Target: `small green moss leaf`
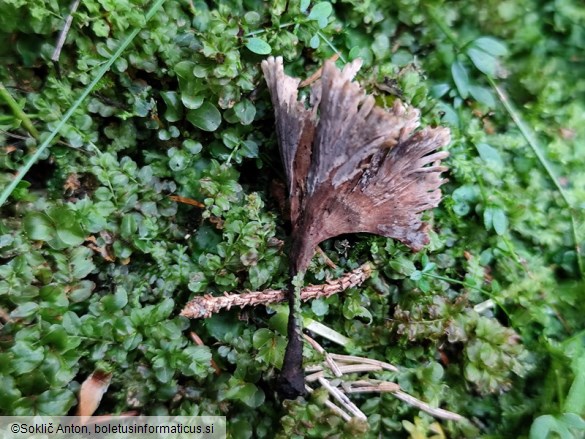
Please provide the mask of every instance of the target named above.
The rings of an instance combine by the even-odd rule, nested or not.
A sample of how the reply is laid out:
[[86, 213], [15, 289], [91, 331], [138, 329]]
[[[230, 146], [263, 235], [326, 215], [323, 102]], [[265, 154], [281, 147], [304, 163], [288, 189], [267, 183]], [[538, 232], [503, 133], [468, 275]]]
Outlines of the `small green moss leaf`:
[[482, 104], [491, 109], [495, 108], [496, 102], [494, 96], [491, 90], [485, 87], [477, 86], [469, 86], [469, 92], [472, 97], [478, 102]]
[[[0, 409], [2, 409], [4, 413], [11, 413], [14, 408], [14, 403], [21, 397], [21, 393], [16, 384], [14, 378], [8, 375], [0, 374]], [[9, 364], [8, 358], [0, 358], [0, 362], [0, 364]], [[0, 354], [1, 357], [4, 354]]]
[[218, 109], [212, 104], [208, 102], [204, 102], [198, 109], [190, 110], [187, 114], [187, 118], [193, 125], [202, 130], [211, 132], [216, 130], [221, 123], [221, 115]]
[[460, 61], [455, 61], [451, 67], [451, 72], [453, 79], [461, 97], [465, 99], [469, 94], [469, 78], [467, 72], [465, 68]]
[[97, 20], [92, 24], [92, 29], [96, 35], [96, 36], [101, 37], [105, 37], [109, 36], [110, 28], [105, 20]]
[[312, 49], [317, 49], [320, 45], [320, 38], [318, 34], [314, 34], [310, 40], [309, 44]]
[[103, 297], [101, 300], [105, 310], [109, 313], [112, 313], [125, 307], [128, 302], [128, 296], [126, 290], [122, 288], [118, 288], [115, 294], [111, 294]]
[[409, 276], [417, 270], [414, 264], [411, 260], [404, 257], [400, 257], [391, 261], [389, 265], [394, 270], [402, 275]]
[[193, 376], [204, 377], [208, 375], [212, 359], [211, 350], [205, 346], [189, 346], [183, 350], [183, 354], [187, 363], [186, 367], [182, 368], [182, 373], [188, 376]]
[[264, 392], [255, 385], [251, 383], [243, 382], [233, 377], [228, 382], [228, 389], [224, 396], [225, 399], [239, 400], [252, 408], [256, 408], [263, 404], [265, 399]]
[[252, 26], [256, 25], [260, 22], [261, 18], [260, 14], [254, 11], [249, 11], [244, 15], [244, 19], [247, 24]]
[[44, 355], [44, 348], [35, 343], [24, 340], [18, 340], [11, 349], [14, 356], [12, 364], [17, 375], [21, 375], [32, 371], [43, 361]]
[[182, 145], [189, 153], [194, 155], [200, 153], [202, 149], [202, 144], [199, 142], [189, 139], [184, 141]]
[[443, 96], [448, 93], [451, 88], [452, 87], [448, 84], [444, 83], [438, 83], [440, 84], [433, 85], [431, 88], [430, 92], [431, 96], [437, 99], [442, 97]]
[[481, 158], [488, 164], [498, 169], [503, 168], [504, 164], [501, 156], [497, 149], [488, 144], [484, 143], [479, 143], [475, 146]]
[[281, 336], [266, 328], [261, 328], [254, 333], [253, 340], [253, 344], [254, 348], [258, 349], [258, 354], [256, 358], [260, 361], [270, 364], [281, 369], [284, 356], [284, 352], [286, 347], [286, 340]]
[[57, 236], [64, 245], [72, 247], [78, 246], [84, 242], [84, 232], [76, 217], [75, 213], [64, 206], [59, 206], [51, 208], [47, 213], [55, 225]]
[[559, 416], [546, 415], [540, 416], [533, 421], [530, 430], [530, 439], [546, 439], [552, 437], [551, 433], [556, 433], [553, 437], [559, 437], [563, 439], [569, 439], [576, 436], [571, 431], [571, 429], [575, 428], [581, 431], [585, 431], [585, 421], [576, 414], [566, 414]]
[[505, 44], [498, 40], [492, 37], [480, 37], [473, 42], [471, 45], [485, 52], [494, 56], [505, 56], [508, 54], [508, 50]]
[[252, 102], [248, 99], [244, 99], [236, 104], [233, 108], [236, 116], [240, 121], [244, 125], [248, 125], [253, 122], [256, 113], [256, 109]]
[[183, 113], [183, 106], [181, 105], [181, 101], [177, 92], [173, 91], [166, 91], [160, 93], [165, 103], [167, 108], [164, 114], [165, 119], [170, 122], [175, 122], [181, 120]]
[[494, 230], [500, 236], [505, 234], [508, 228], [508, 219], [506, 214], [503, 209], [499, 208], [493, 209], [493, 215], [492, 222]]
[[71, 258], [70, 263], [72, 267], [72, 274], [75, 279], [82, 279], [86, 277], [90, 272], [94, 270], [95, 266], [92, 259], [93, 253], [89, 248], [82, 246], [74, 249], [71, 253]]
[[50, 218], [45, 214], [41, 212], [32, 212], [27, 214], [24, 220], [24, 229], [30, 239], [35, 240], [48, 241], [55, 238], [56, 234], [55, 228]]
[[181, 98], [181, 100], [184, 105], [187, 109], [196, 109], [200, 108], [204, 101], [204, 97], [197, 95], [191, 95], [184, 93], [182, 93]]
[[239, 335], [242, 330], [242, 322], [228, 315], [215, 315], [207, 319], [206, 318], [204, 323], [209, 335], [221, 341], [228, 340]]
[[72, 302], [81, 302], [85, 300], [90, 297], [92, 292], [95, 288], [95, 283], [91, 281], [85, 280], [80, 282], [72, 288], [69, 293], [69, 297]]
[[20, 305], [9, 314], [12, 319], [20, 319], [30, 317], [34, 315], [37, 311], [39, 307], [37, 303], [31, 302], [27, 302]]
[[496, 77], [497, 59], [492, 55], [479, 49], [471, 48], [467, 52], [468, 55], [475, 66], [475, 67], [483, 73], [491, 77]]
[[76, 401], [75, 395], [68, 389], [52, 389], [40, 394], [36, 402], [37, 402], [37, 410], [39, 414], [44, 415], [53, 416], [62, 415], [67, 412], [74, 405]]
[[241, 154], [245, 157], [250, 158], [254, 158], [258, 157], [258, 151], [259, 153], [258, 145], [257, 143], [251, 140], [247, 140], [243, 142], [242, 143]]
[[492, 207], [486, 207], [483, 213], [484, 226], [486, 230], [490, 230], [492, 228], [493, 224], [493, 216], [494, 208]]
[[323, 28], [327, 26], [329, 16], [330, 16], [333, 10], [332, 5], [328, 2], [320, 2], [313, 6], [310, 13], [308, 17], [310, 21], [311, 20], [317, 21], [319, 28]]
[[316, 316], [322, 316], [326, 315], [329, 309], [329, 307], [327, 303], [324, 299], [320, 298], [313, 300], [311, 304], [311, 308], [313, 312]]
[[120, 229], [121, 235], [124, 239], [131, 239], [136, 233], [138, 228], [136, 218], [136, 214], [127, 214], [123, 217]]
[[271, 53], [272, 49], [268, 43], [263, 40], [259, 38], [254, 37], [248, 39], [244, 45], [252, 52], [261, 55], [267, 55]]

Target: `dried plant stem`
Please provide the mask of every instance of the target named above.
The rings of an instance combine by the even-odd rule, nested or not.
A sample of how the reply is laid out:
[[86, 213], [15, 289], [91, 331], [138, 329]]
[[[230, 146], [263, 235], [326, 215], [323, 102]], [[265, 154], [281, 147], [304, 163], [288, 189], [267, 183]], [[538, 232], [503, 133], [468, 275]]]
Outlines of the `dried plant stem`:
[[342, 391], [337, 388], [332, 386], [325, 378], [321, 377], [319, 379], [320, 384], [349, 412], [354, 416], [358, 418], [363, 420], [367, 420], [367, 418], [363, 412], [357, 408]]
[[400, 390], [400, 386], [396, 383], [383, 381], [381, 382], [377, 382], [366, 380], [359, 380], [361, 381], [350, 382], [346, 382], [344, 387], [347, 393], [369, 393], [374, 392], [378, 393], [387, 392], [395, 392]]
[[333, 269], [337, 269], [337, 265], [333, 262], [321, 248], [322, 247], [318, 246], [316, 248], [316, 252], [322, 257], [326, 265]]
[[64, 26], [60, 33], [59, 38], [51, 59], [54, 62], [58, 62], [62, 48], [65, 42], [73, 20], [73, 15], [77, 9], [80, 2], [80, 0], [73, 0], [71, 5], [69, 14], [66, 19]]
[[304, 334], [305, 339], [316, 351], [325, 356], [325, 361], [327, 365], [336, 377], [342, 376], [342, 373], [338, 366], [333, 359], [329, 353], [327, 353], [323, 347], [308, 335]]
[[[376, 360], [354, 356], [350, 356], [327, 353], [317, 342], [306, 335], [305, 338], [314, 349], [325, 356], [325, 361], [318, 365], [305, 368], [305, 372], [315, 372], [305, 378], [308, 383], [318, 381], [338, 403], [343, 409], [334, 405], [330, 400], [325, 404], [347, 421], [350, 415], [365, 420], [365, 416], [349, 399], [345, 394], [360, 393], [390, 393], [400, 400], [437, 418], [455, 421], [465, 421], [464, 417], [456, 413], [434, 407], [402, 391], [398, 384], [390, 381], [372, 380], [367, 379], [354, 381], [337, 380], [335, 385], [325, 378], [325, 369], [336, 370], [344, 374], [379, 371], [385, 370], [398, 371], [395, 366]], [[331, 363], [336, 365], [331, 367]]]
[[[299, 88], [302, 88], [312, 84], [313, 83], [319, 79], [320, 79], [321, 75], [322, 75], [323, 67], [321, 67], [316, 71], [311, 76], [304, 80], [299, 84]], [[332, 56], [332, 57], [328, 59], [333, 62], [337, 61], [338, 58], [339, 60], [339, 54], [337, 53]]]
[[[185, 308], [181, 311], [181, 315], [190, 318], [206, 318], [224, 309], [229, 309], [232, 307], [237, 307], [265, 305], [282, 302], [286, 300], [286, 291], [269, 289], [263, 291], [251, 292], [236, 294], [230, 294], [226, 293], [222, 296], [212, 296], [208, 295], [196, 297], [186, 304]], [[372, 269], [371, 264], [367, 263], [337, 279], [321, 285], [309, 285], [301, 290], [300, 298], [304, 301], [320, 297], [327, 297], [363, 283], [372, 274]]]
[[433, 416], [441, 419], [457, 421], [463, 421], [465, 418], [459, 414], [442, 409], [432, 407], [426, 403], [400, 390], [400, 386], [396, 383], [372, 380], [362, 380], [353, 382], [346, 383], [347, 387], [345, 392], [350, 393], [369, 393], [373, 392], [378, 393], [391, 393], [397, 398]]
[[459, 414], [438, 408], [434, 408], [425, 403], [402, 391], [391, 392], [395, 397], [433, 416], [441, 419], [457, 421], [462, 421], [466, 419]]
[[341, 53], [325, 35], [319, 30], [317, 33], [322, 40], [329, 46], [342, 61], [344, 64], [348, 62], [347, 61], [343, 55]]
[[331, 353], [333, 354], [329, 354], [332, 358], [340, 362], [345, 363], [353, 363], [368, 364], [377, 366], [383, 369], [395, 372], [398, 372], [398, 368], [391, 364], [377, 360], [373, 359], [347, 355], [335, 354]]
[[[336, 366], [342, 375], [345, 374], [359, 373], [368, 372], [378, 372], [384, 370], [378, 366], [366, 364], [359, 364], [361, 365], [356, 365]], [[315, 381], [325, 376], [325, 370], [321, 370], [306, 377], [306, 381], [309, 382]]]
[[[351, 420], [351, 416], [344, 411], [339, 407], [329, 400], [326, 400], [325, 403], [326, 407], [330, 408], [333, 411], [347, 422]], [[314, 389], [306, 385], [305, 387], [308, 393], [313, 393]]]

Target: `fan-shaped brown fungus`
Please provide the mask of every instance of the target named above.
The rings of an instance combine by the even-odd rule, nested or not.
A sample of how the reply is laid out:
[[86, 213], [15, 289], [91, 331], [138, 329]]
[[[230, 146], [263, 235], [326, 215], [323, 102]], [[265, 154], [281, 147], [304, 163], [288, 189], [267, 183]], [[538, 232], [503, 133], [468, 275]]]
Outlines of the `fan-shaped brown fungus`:
[[[441, 127], [416, 130], [419, 124], [419, 110], [405, 107], [398, 99], [390, 111], [377, 107], [373, 96], [367, 94], [353, 78], [361, 66], [361, 60], [356, 60], [339, 70], [332, 61], [325, 62], [321, 78], [312, 85], [309, 106], [298, 100], [299, 79], [284, 74], [282, 58], [271, 57], [261, 63], [274, 106], [278, 141], [286, 176], [292, 228], [292, 240], [290, 254], [291, 276], [302, 277], [318, 244], [329, 238], [345, 233], [366, 232], [397, 239], [418, 252], [428, 241], [427, 224], [421, 221], [422, 212], [437, 206], [441, 198], [440, 186], [445, 180], [439, 175], [447, 169], [439, 163], [449, 155], [446, 151], [436, 151], [450, 142], [449, 130]], [[288, 333], [289, 339], [280, 378], [280, 391], [285, 398], [293, 398], [305, 392], [302, 365], [302, 341], [295, 302], [294, 288], [291, 284], [288, 298], [290, 310]]]

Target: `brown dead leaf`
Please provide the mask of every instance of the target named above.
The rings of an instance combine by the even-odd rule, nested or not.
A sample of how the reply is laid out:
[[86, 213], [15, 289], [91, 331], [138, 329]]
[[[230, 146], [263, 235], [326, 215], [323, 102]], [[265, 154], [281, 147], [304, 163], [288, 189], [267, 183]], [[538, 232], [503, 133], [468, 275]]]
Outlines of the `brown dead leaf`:
[[67, 178], [65, 182], [63, 187], [66, 192], [71, 193], [72, 193], [78, 190], [81, 186], [81, 184], [78, 175], [74, 173], [71, 173]]
[[168, 197], [173, 201], [178, 202], [184, 204], [186, 204], [201, 208], [204, 208], [205, 206], [204, 204], [196, 200], [190, 198], [174, 195]]
[[575, 130], [567, 128], [560, 128], [559, 130], [561, 137], [565, 140], [571, 140], [575, 138], [576, 134]]
[[85, 241], [88, 241], [94, 244], [97, 244], [97, 240], [94, 235], [90, 235], [85, 238]]
[[209, 221], [214, 225], [217, 230], [222, 230], [224, 225], [224, 221], [223, 219], [212, 215], [212, 216], [209, 217]]
[[486, 117], [482, 119], [483, 126], [484, 128], [484, 132], [489, 135], [491, 135], [495, 134], [496, 130], [496, 129], [493, 123], [490, 118]]
[[99, 406], [103, 396], [106, 392], [111, 382], [112, 374], [97, 370], [90, 374], [82, 384], [79, 393], [79, 404], [76, 412], [76, 416], [88, 417], [92, 416]]
[[116, 258], [112, 255], [111, 255], [107, 248], [107, 246], [98, 246], [91, 243], [86, 246], [102, 256], [105, 260], [109, 262], [114, 262]]

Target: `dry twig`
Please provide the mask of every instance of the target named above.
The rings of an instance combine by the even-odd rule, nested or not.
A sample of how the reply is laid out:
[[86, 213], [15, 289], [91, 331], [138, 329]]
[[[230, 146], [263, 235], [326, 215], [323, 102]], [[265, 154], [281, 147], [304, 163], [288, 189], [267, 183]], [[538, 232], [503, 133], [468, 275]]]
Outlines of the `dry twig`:
[[58, 62], [62, 48], [66, 40], [66, 38], [71, 26], [73, 18], [73, 15], [78, 7], [80, 0], [73, 0], [73, 1], [70, 7], [70, 12], [66, 19], [64, 26], [59, 35], [59, 38], [56, 46], [51, 58], [52, 62]]
[[442, 409], [432, 407], [425, 403], [402, 391], [399, 390], [392, 393], [395, 397], [435, 417], [447, 420], [460, 421], [466, 420], [465, 418], [459, 414]]
[[318, 246], [316, 248], [316, 252], [322, 257], [326, 265], [333, 269], [337, 269], [337, 265], [333, 262], [321, 248], [322, 247]]
[[[398, 383], [378, 380], [336, 381], [337, 386], [325, 378], [325, 369], [338, 371], [342, 374], [348, 374], [364, 372], [372, 372], [385, 370], [398, 371], [396, 367], [390, 364], [367, 358], [327, 353], [318, 343], [309, 337], [305, 336], [306, 340], [320, 353], [325, 356], [326, 361], [318, 365], [305, 368], [305, 372], [315, 372], [305, 377], [308, 383], [318, 381], [343, 408], [343, 409], [328, 400], [326, 404], [347, 421], [349, 416], [346, 412], [360, 419], [366, 420], [365, 416], [348, 398], [344, 393], [390, 393], [400, 400], [433, 416], [442, 419], [456, 421], [465, 421], [464, 417], [456, 413], [434, 407], [402, 391]], [[341, 384], [341, 388], [336, 387]]]
[[[323, 66], [322, 66], [309, 77], [305, 80], [301, 81], [298, 87], [301, 88], [305, 87], [312, 84], [321, 78], [323, 70]], [[339, 54], [334, 54], [330, 59], [329, 57], [329, 61], [334, 62], [336, 62], [339, 58]]]
[[332, 386], [325, 378], [320, 377], [319, 381], [324, 388], [326, 388], [331, 395], [349, 412], [356, 417], [363, 420], [367, 420], [367, 418], [363, 412], [357, 408], [342, 391], [337, 388]]
[[[181, 311], [181, 315], [190, 318], [206, 318], [224, 309], [229, 309], [234, 306], [238, 307], [264, 305], [286, 301], [286, 292], [282, 290], [268, 290], [236, 294], [228, 294], [227, 292], [222, 296], [216, 296], [206, 295], [196, 297], [186, 304], [185, 308]], [[304, 301], [320, 297], [327, 297], [363, 283], [372, 274], [372, 267], [368, 262], [339, 278], [322, 285], [310, 285], [302, 289], [300, 298]]]
[[332, 358], [340, 362], [345, 363], [355, 363], [375, 365], [383, 369], [395, 372], [398, 372], [398, 368], [391, 364], [377, 360], [373, 359], [347, 355], [335, 354], [331, 353], [333, 354], [329, 354]]
[[[359, 373], [368, 372], [378, 372], [382, 371], [382, 368], [378, 366], [366, 364], [357, 364], [353, 365], [336, 366], [342, 375], [347, 374]], [[320, 370], [306, 377], [306, 381], [309, 382], [315, 381], [325, 376], [325, 370]], [[310, 371], [307, 368], [306, 371]]]
[[312, 338], [305, 334], [304, 333], [304, 337], [314, 349], [325, 357], [325, 361], [327, 365], [333, 373], [334, 375], [338, 377], [342, 376], [342, 373], [337, 365], [330, 355], [330, 354], [326, 352], [324, 348]]
[[[351, 420], [351, 416], [344, 411], [339, 407], [329, 400], [325, 400], [325, 405], [341, 417], [347, 422]], [[305, 387], [308, 393], [313, 393], [315, 389], [313, 389], [307, 385]]]

